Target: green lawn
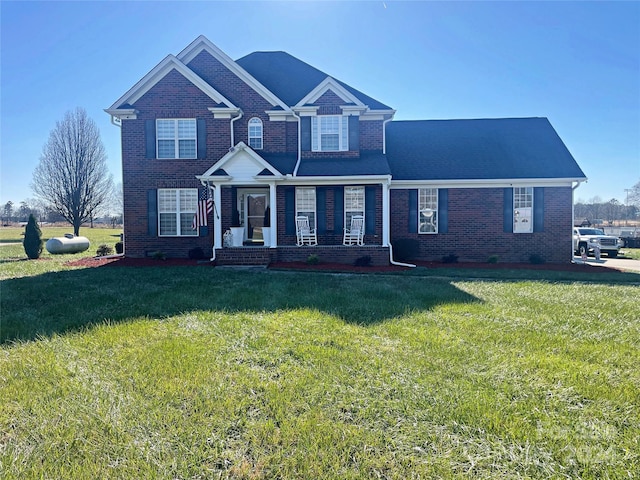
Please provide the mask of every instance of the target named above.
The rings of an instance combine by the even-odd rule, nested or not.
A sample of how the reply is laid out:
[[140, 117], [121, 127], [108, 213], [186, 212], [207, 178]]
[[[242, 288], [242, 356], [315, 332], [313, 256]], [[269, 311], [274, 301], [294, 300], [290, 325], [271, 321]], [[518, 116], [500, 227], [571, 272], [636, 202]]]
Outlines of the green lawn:
[[[639, 274], [595, 275], [565, 274], [561, 281], [546, 272], [530, 272], [532, 279], [517, 279], [510, 273], [491, 271], [495, 278], [464, 278], [464, 270], [456, 270], [457, 277], [422, 275], [416, 270], [404, 275], [338, 275], [302, 272], [232, 271], [208, 267], [72, 268], [64, 263], [85, 253], [26, 262], [12, 246], [0, 246], [1, 305], [0, 348], [0, 479], [63, 478], [303, 478], [639, 478], [640, 472], [640, 279]], [[82, 230], [95, 248], [100, 243], [115, 243], [117, 232]]]

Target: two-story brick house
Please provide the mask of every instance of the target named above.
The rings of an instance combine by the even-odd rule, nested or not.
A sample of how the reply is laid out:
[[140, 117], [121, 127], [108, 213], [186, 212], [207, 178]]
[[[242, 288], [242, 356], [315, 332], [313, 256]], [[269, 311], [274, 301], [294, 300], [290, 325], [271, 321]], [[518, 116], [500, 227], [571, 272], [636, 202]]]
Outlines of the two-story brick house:
[[[525, 262], [535, 253], [550, 262], [570, 262], [573, 190], [586, 177], [546, 118], [413, 121], [393, 121], [395, 110], [284, 52], [256, 52], [234, 61], [201, 35], [176, 56], [169, 55], [105, 111], [121, 129], [123, 170], [125, 255], [138, 258], [159, 250], [171, 257], [184, 257], [198, 247], [221, 263], [261, 263], [302, 260], [315, 253], [322, 260], [350, 263], [367, 254], [377, 265], [392, 262], [391, 244], [400, 239], [413, 239], [419, 243], [419, 259], [438, 260], [452, 252], [462, 260], [485, 262], [490, 255], [498, 255], [500, 261]], [[364, 245], [343, 245], [343, 233], [355, 215], [364, 216]], [[296, 220], [304, 215], [317, 233], [317, 246], [296, 246]], [[210, 206], [203, 214], [195, 215], [201, 205]]]

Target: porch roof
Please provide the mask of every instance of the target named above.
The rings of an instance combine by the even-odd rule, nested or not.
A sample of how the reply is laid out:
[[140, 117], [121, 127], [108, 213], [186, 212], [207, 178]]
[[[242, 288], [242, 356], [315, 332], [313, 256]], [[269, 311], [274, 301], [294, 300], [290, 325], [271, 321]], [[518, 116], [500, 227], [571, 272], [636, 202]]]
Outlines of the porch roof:
[[391, 172], [385, 155], [379, 152], [361, 152], [359, 157], [340, 156], [302, 159], [297, 174], [299, 176], [347, 176], [370, 175], [390, 175]]

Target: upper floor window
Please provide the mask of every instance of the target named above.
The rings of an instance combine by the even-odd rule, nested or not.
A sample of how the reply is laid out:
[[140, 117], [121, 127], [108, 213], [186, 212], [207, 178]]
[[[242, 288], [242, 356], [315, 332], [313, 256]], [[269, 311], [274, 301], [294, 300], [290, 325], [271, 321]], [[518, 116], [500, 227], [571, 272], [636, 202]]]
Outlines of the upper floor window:
[[158, 214], [159, 236], [198, 236], [198, 231], [192, 228], [193, 218], [197, 208], [198, 196], [198, 189], [158, 189]]
[[529, 233], [533, 232], [533, 187], [517, 187], [513, 189], [514, 198], [513, 199], [514, 226], [513, 233]]
[[365, 216], [365, 186], [359, 186], [357, 187], [344, 187], [344, 208], [345, 222], [344, 224], [348, 229], [351, 224], [351, 218], [356, 215]]
[[248, 125], [248, 136], [249, 146], [254, 149], [263, 149], [263, 123], [259, 118], [255, 117], [249, 120]]
[[438, 233], [438, 220], [437, 216], [438, 210], [438, 189], [434, 188], [420, 188], [418, 191], [418, 233]]
[[307, 216], [309, 221], [309, 225], [311, 229], [316, 229], [316, 191], [315, 187], [296, 187], [296, 216]]
[[339, 151], [346, 151], [349, 149], [348, 140], [348, 117], [337, 115], [324, 115], [311, 117], [311, 129], [312, 151], [324, 152]]
[[161, 159], [165, 158], [186, 159], [195, 159], [197, 155], [197, 145], [196, 147], [197, 132], [196, 119], [156, 119], [156, 126], [157, 158]]

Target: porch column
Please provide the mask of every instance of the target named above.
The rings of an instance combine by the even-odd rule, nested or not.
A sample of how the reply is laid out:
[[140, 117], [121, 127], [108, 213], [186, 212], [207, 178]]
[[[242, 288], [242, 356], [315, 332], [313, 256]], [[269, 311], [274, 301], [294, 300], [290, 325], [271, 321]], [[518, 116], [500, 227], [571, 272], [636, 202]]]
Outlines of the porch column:
[[222, 238], [222, 228], [221, 205], [221, 185], [216, 185], [213, 190], [214, 194], [214, 209], [217, 209], [218, 215], [218, 219], [214, 213], [214, 235], [213, 248], [218, 249], [222, 248], [223, 244]]
[[278, 230], [277, 219], [277, 206], [276, 187], [275, 183], [270, 183], [269, 185], [270, 201], [269, 199], [270, 211], [270, 233], [271, 239], [270, 244], [271, 248], [277, 248], [277, 234]]
[[390, 225], [390, 215], [389, 182], [387, 181], [382, 184], [382, 246], [385, 247], [389, 245]]

